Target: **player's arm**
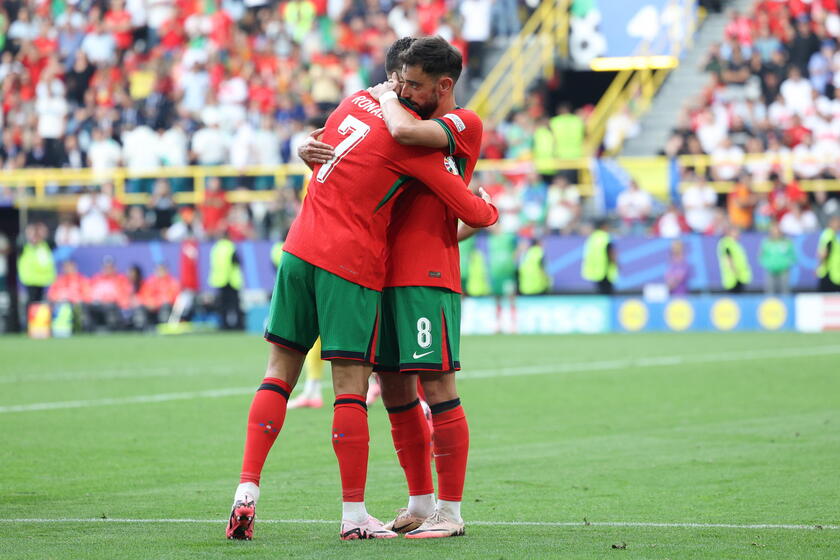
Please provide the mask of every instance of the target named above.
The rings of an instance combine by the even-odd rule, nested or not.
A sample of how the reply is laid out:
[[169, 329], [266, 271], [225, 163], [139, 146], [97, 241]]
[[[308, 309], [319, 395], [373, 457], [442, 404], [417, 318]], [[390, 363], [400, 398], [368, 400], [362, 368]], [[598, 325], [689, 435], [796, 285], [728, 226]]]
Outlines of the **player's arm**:
[[411, 115], [403, 106], [398, 99], [396, 90], [399, 86], [398, 74], [394, 73], [388, 81], [373, 87], [368, 90], [372, 97], [379, 100], [385, 122], [392, 137], [400, 144], [423, 146], [434, 148], [447, 148], [449, 144], [448, 135], [438, 122], [430, 120], [420, 120]]
[[334, 156], [334, 151], [333, 147], [320, 141], [324, 128], [320, 128], [313, 131], [298, 148], [298, 155], [311, 170], [318, 164], [327, 164]]
[[479, 228], [493, 225], [498, 219], [498, 211], [490, 201], [490, 197], [483, 189], [479, 190], [481, 196], [475, 196], [467, 187], [461, 178], [448, 172], [444, 166], [442, 152], [435, 151], [421, 157], [402, 157], [393, 163], [406, 174], [416, 178], [436, 194], [455, 214], [458, 218], [469, 226]]
[[469, 226], [464, 223], [459, 223], [457, 234], [457, 241], [460, 242], [470, 238], [471, 237], [476, 234], [479, 230], [478, 228], [474, 228]]

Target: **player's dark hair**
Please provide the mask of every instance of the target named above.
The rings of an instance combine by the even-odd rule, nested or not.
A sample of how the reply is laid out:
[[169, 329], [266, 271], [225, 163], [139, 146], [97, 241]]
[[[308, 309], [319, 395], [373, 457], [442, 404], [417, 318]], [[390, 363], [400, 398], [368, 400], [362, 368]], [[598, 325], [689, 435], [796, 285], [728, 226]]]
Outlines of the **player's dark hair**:
[[434, 77], [447, 76], [452, 78], [456, 83], [462, 71], [463, 61], [461, 53], [440, 36], [417, 38], [402, 55], [402, 63], [407, 66], [419, 66], [424, 73]]
[[385, 65], [386, 73], [388, 77], [394, 72], [400, 72], [402, 65], [402, 56], [417, 39], [412, 37], [403, 37], [393, 42], [386, 54]]

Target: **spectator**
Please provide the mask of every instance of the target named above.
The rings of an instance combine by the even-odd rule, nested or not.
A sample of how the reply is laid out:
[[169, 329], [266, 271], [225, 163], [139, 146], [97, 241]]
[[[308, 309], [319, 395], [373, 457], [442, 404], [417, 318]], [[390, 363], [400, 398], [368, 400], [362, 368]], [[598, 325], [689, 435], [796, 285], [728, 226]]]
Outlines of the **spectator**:
[[753, 226], [753, 213], [757, 203], [757, 197], [751, 187], [751, 182], [749, 177], [746, 173], [742, 173], [732, 190], [727, 196], [727, 206], [729, 222], [736, 227], [742, 230], [750, 230]]
[[124, 4], [122, 0], [111, 0], [111, 9], [105, 15], [103, 19], [107, 31], [111, 33], [115, 46], [118, 51], [123, 52], [129, 49], [133, 41], [132, 24], [132, 15], [124, 8]]
[[811, 28], [811, 23], [808, 18], [803, 16], [797, 20], [795, 28], [795, 35], [789, 48], [790, 52], [790, 61], [793, 67], [801, 74], [806, 72], [808, 63], [812, 55], [819, 50], [820, 46], [819, 40]]
[[671, 296], [687, 295], [689, 292], [689, 283], [691, 276], [691, 268], [685, 259], [684, 252], [684, 247], [681, 241], [674, 241], [671, 246], [671, 258], [667, 269], [665, 273], [665, 281]]
[[793, 66], [788, 73], [788, 79], [782, 83], [780, 91], [786, 106], [799, 116], [805, 115], [812, 102], [812, 85], [802, 76], [802, 71], [799, 67]]
[[94, 128], [92, 135], [92, 141], [88, 149], [88, 161], [89, 165], [98, 177], [104, 178], [108, 177], [110, 171], [120, 165], [122, 155], [120, 145], [104, 131], [99, 128]]
[[198, 164], [204, 166], [215, 166], [224, 164], [227, 160], [229, 144], [229, 138], [220, 130], [216, 116], [212, 116], [209, 121], [205, 120], [206, 126], [198, 130], [194, 135], [192, 139], [192, 160]]
[[664, 238], [675, 239], [686, 233], [690, 233], [691, 229], [684, 216], [675, 203], [671, 202], [664, 213], [658, 218], [653, 227], [653, 233], [658, 236]]
[[[556, 150], [556, 157], [560, 159], [576, 159], [582, 157], [585, 128], [583, 120], [580, 116], [571, 112], [571, 106], [566, 102], [559, 104], [558, 113], [555, 117], [550, 119], [550, 127], [554, 134]], [[570, 177], [570, 182], [576, 182], [576, 178]]]
[[128, 207], [127, 219], [124, 227], [124, 231], [129, 240], [135, 241], [153, 239], [157, 234], [150, 229], [144, 207], [137, 205], [133, 205]]
[[717, 201], [717, 193], [704, 181], [699, 180], [695, 175], [691, 174], [689, 177], [690, 181], [685, 183], [685, 187], [682, 194], [682, 203], [685, 213], [685, 217], [687, 222], [694, 232], [703, 233], [711, 226], [714, 216], [714, 211]]
[[88, 325], [87, 311], [87, 304], [90, 299], [90, 283], [88, 279], [79, 273], [75, 261], [67, 260], [62, 263], [62, 271], [48, 290], [47, 299], [52, 305], [65, 304], [70, 304], [83, 329]]
[[164, 236], [167, 241], [180, 243], [190, 239], [203, 239], [204, 233], [200, 220], [197, 217], [194, 208], [190, 206], [183, 206], [178, 213], [179, 219], [172, 226], [167, 229]]
[[796, 262], [796, 257], [792, 243], [782, 232], [777, 222], [772, 222], [769, 231], [769, 235], [762, 240], [759, 255], [759, 263], [765, 271], [765, 292], [769, 295], [788, 295], [790, 291], [789, 284], [789, 272]]
[[100, 187], [92, 187], [84, 192], [78, 199], [76, 210], [79, 218], [82, 244], [100, 244], [106, 242], [109, 232], [107, 216], [111, 209], [112, 201], [111, 197], [101, 191]]
[[214, 243], [210, 253], [210, 263], [208, 283], [210, 287], [217, 289], [217, 307], [220, 317], [222, 330], [241, 330], [245, 324], [240, 304], [240, 292], [243, 286], [243, 279], [235, 244], [229, 239], [222, 236]]
[[157, 263], [154, 274], [144, 281], [138, 295], [138, 299], [145, 311], [146, 317], [153, 324], [165, 322], [171, 313], [173, 305], [180, 291], [180, 286], [177, 280], [170, 275], [165, 263]]
[[94, 329], [103, 325], [109, 330], [115, 330], [123, 326], [123, 310], [129, 309], [132, 290], [131, 284], [126, 276], [118, 272], [112, 257], [106, 256], [103, 260], [102, 270], [91, 278], [90, 287], [90, 304], [91, 325]]
[[[132, 174], [145, 174], [152, 173], [160, 167], [159, 137], [150, 127], [143, 124], [135, 127], [129, 124], [122, 136], [122, 157], [128, 172]], [[139, 193], [149, 192], [153, 179], [144, 177], [140, 178], [134, 177], [127, 180], [126, 190], [130, 193]]]
[[484, 50], [486, 42], [491, 38], [491, 20], [492, 0], [463, 0], [460, 5], [460, 12], [463, 19], [462, 35], [467, 44], [468, 76], [470, 80], [474, 80], [483, 74], [483, 67], [485, 54]]
[[826, 226], [820, 236], [817, 249], [817, 263], [816, 274], [819, 280], [818, 288], [820, 292], [840, 292], [840, 240], [837, 235], [840, 231], [840, 214], [835, 214], [830, 217]]
[[570, 185], [567, 179], [562, 176], [556, 176], [547, 191], [547, 208], [546, 225], [551, 233], [568, 235], [577, 227], [581, 212], [581, 196], [577, 187]]
[[36, 110], [38, 114], [38, 135], [43, 138], [46, 151], [46, 167], [59, 167], [62, 162], [62, 147], [66, 116], [68, 112], [68, 105], [65, 98], [63, 85], [55, 85], [53, 81], [48, 81], [43, 94], [38, 96], [36, 104]]
[[74, 169], [80, 169], [86, 167], [87, 155], [79, 146], [77, 138], [75, 135], [67, 135], [64, 140], [63, 152], [61, 155], [60, 167]]
[[782, 217], [779, 223], [779, 228], [784, 235], [795, 236], [817, 232], [819, 225], [817, 218], [813, 211], [799, 203], [793, 203], [790, 207], [790, 211], [786, 212]]
[[102, 65], [111, 63], [115, 61], [116, 47], [116, 43], [113, 36], [107, 32], [103, 23], [94, 19], [92, 25], [92, 29], [86, 35], [81, 45], [81, 49], [85, 54], [88, 60], [97, 65]]
[[737, 177], [744, 163], [744, 151], [739, 147], [735, 145], [729, 137], [724, 137], [718, 147], [712, 151], [711, 156], [712, 174], [716, 181], [732, 181]]
[[556, 158], [553, 134], [549, 126], [549, 122], [546, 116], [542, 116], [536, 121], [533, 136], [533, 148], [532, 152], [534, 164], [537, 171], [546, 183], [551, 183], [557, 171], [557, 169], [553, 162]]
[[27, 225], [24, 230], [25, 236], [25, 241], [18, 258], [17, 267], [19, 280], [26, 290], [28, 304], [44, 301], [46, 290], [54, 281], [56, 276], [55, 263], [52, 252], [47, 242], [47, 227], [41, 222]]
[[254, 231], [249, 214], [247, 205], [243, 204], [234, 204], [229, 213], [227, 223], [226, 235], [232, 242], [239, 242], [254, 238]]
[[171, 226], [176, 212], [176, 204], [172, 196], [171, 189], [168, 180], [160, 178], [155, 181], [151, 198], [148, 205], [148, 211], [151, 216], [151, 226], [154, 230], [161, 231]]
[[814, 179], [822, 175], [824, 168], [824, 163], [820, 154], [814, 145], [812, 136], [810, 132], [804, 135], [802, 142], [795, 147], [792, 152], [792, 167], [797, 178], [800, 179]]
[[203, 221], [203, 230], [210, 235], [216, 235], [227, 228], [227, 216], [230, 209], [230, 204], [227, 200], [227, 195], [222, 189], [221, 180], [217, 177], [210, 177], [207, 181], [207, 186], [204, 196], [204, 201], [199, 208]]
[[76, 224], [72, 216], [64, 215], [60, 218], [60, 222], [56, 230], [54, 236], [54, 242], [57, 247], [69, 246], [74, 247], [81, 244], [81, 230]]
[[649, 224], [653, 209], [653, 199], [649, 192], [640, 189], [635, 181], [631, 180], [627, 188], [618, 195], [616, 208], [618, 215], [622, 222], [625, 231], [635, 234], [639, 234], [644, 233]]
[[732, 225], [725, 236], [719, 242], [717, 248], [721, 278], [721, 283], [724, 290], [731, 293], [741, 293], [752, 280], [752, 271], [744, 248], [740, 241], [740, 230]]

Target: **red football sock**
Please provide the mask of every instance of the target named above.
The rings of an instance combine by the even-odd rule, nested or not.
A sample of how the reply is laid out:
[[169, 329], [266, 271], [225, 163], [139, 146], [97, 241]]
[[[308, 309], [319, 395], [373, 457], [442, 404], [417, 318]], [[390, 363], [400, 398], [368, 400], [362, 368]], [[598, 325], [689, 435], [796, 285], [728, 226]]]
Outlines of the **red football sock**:
[[333, 447], [338, 460], [341, 479], [343, 502], [360, 502], [364, 501], [369, 449], [369, 436], [367, 418], [367, 407], [365, 403], [365, 396], [350, 394], [336, 395], [332, 432]]
[[400, 464], [405, 473], [410, 496], [433, 494], [434, 488], [431, 471], [431, 465], [430, 448], [431, 440], [429, 427], [418, 399], [407, 405], [387, 409], [391, 426], [391, 431], [394, 444]]
[[469, 431], [464, 412], [460, 404], [460, 399], [455, 399], [431, 406], [434, 433], [433, 447], [436, 469], [438, 476], [438, 499], [456, 502], [461, 502], [465, 478], [469, 443]]
[[285, 381], [276, 378], [266, 377], [256, 392], [250, 408], [246, 434], [245, 450], [240, 478], [240, 483], [251, 482], [259, 485], [261, 472], [267, 456], [283, 425], [286, 413], [287, 403], [291, 388]]

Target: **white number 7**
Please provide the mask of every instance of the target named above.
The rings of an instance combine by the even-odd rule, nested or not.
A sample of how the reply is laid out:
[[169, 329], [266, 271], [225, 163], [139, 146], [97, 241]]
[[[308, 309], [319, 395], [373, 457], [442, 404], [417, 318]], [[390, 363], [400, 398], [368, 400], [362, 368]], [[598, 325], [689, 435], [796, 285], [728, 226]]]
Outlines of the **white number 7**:
[[360, 143], [370, 131], [370, 126], [351, 115], [347, 115], [338, 128], [338, 132], [343, 135], [350, 134], [336, 146], [334, 158], [327, 163], [321, 166], [316, 176], [318, 182], [324, 183], [334, 168], [344, 157], [348, 153]]

